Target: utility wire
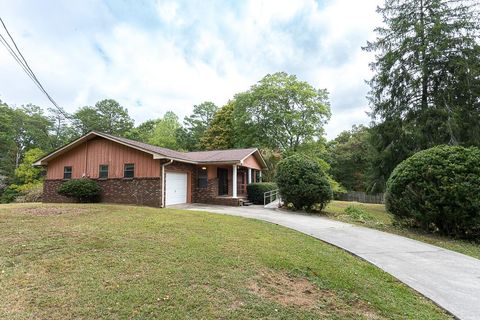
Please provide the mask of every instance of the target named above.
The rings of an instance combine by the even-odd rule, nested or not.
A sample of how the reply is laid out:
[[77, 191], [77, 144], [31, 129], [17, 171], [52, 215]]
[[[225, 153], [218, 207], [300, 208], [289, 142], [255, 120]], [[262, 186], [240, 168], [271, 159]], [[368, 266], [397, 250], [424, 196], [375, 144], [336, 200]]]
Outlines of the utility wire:
[[0, 21], [2, 25], [14, 46], [15, 50], [11, 47], [7, 40], [0, 34], [0, 41], [7, 49], [12, 56], [13, 56], [17, 63], [19, 63], [22, 68], [36, 85], [46, 96], [50, 101], [64, 117], [68, 119], [70, 117], [56, 102], [48, 93], [38, 79], [21, 52], [6, 26], [2, 18], [0, 16]]

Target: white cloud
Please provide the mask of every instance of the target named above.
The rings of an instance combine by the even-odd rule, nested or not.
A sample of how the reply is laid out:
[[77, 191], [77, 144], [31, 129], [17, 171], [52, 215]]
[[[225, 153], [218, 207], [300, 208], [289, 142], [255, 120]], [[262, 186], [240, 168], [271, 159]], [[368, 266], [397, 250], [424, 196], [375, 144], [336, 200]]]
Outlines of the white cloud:
[[[107, 97], [116, 99], [129, 110], [138, 123], [152, 117], [158, 117], [168, 110], [173, 110], [181, 117], [189, 113], [193, 105], [209, 99], [221, 106], [236, 93], [247, 89], [267, 73], [282, 71], [296, 74], [299, 78], [330, 91], [333, 116], [326, 129], [328, 138], [332, 138], [341, 131], [358, 122], [367, 123], [368, 119], [364, 112], [368, 109], [365, 97], [367, 90], [364, 80], [370, 77], [368, 63], [371, 57], [361, 50], [360, 46], [365, 44], [379, 20], [374, 10], [379, 0], [357, 1], [337, 0], [320, 4], [315, 1], [253, 1], [225, 5], [213, 2], [159, 2], [144, 10], [155, 17], [147, 26], [142, 14], [135, 18], [132, 13], [126, 18], [114, 14], [115, 10], [102, 5], [89, 3], [75, 10], [78, 14], [72, 17], [72, 21], [47, 4], [40, 21], [35, 12], [28, 12], [29, 4], [9, 4], [3, 17], [10, 27], [30, 64], [51, 94], [69, 111]], [[44, 106], [49, 104], [4, 50], [0, 50], [0, 99], [16, 104], [33, 103]], [[59, 23], [66, 25], [59, 33], [54, 32]]]

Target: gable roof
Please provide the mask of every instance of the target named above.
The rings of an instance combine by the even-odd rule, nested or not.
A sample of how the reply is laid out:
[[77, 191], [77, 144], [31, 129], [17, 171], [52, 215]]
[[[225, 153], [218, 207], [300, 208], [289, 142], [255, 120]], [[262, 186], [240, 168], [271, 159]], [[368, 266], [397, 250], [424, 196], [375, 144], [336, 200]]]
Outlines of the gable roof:
[[144, 152], [151, 154], [154, 159], [171, 159], [176, 161], [196, 164], [229, 163], [242, 163], [248, 156], [253, 155], [265, 170], [267, 167], [265, 162], [257, 148], [235, 149], [189, 152], [182, 152], [148, 144], [141, 142], [96, 131], [92, 131], [60, 148], [48, 154], [35, 162], [34, 165], [39, 166], [47, 164], [49, 160], [53, 159], [81, 144], [96, 137], [101, 137]]

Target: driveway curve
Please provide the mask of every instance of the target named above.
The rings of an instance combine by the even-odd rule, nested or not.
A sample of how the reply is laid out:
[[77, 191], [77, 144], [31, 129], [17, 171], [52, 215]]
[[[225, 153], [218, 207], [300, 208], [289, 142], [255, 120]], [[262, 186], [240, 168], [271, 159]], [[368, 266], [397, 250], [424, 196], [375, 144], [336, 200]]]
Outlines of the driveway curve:
[[404, 237], [380, 231], [336, 221], [323, 217], [290, 213], [280, 210], [266, 209], [261, 206], [239, 207], [229, 207], [213, 205], [195, 204], [181, 206], [182, 209], [212, 212], [262, 220], [287, 227], [309, 235], [346, 250], [366, 260], [380, 268], [425, 296], [458, 318], [466, 320], [480, 319], [480, 260], [455, 252]]

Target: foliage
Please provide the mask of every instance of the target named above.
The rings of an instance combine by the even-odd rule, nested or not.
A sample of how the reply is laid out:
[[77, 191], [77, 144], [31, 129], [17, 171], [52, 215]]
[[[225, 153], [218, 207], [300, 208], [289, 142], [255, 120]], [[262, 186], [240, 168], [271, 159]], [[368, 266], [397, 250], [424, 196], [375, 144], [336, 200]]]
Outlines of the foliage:
[[172, 111], [169, 111], [164, 114], [163, 118], [157, 120], [153, 133], [153, 134], [149, 140], [148, 143], [162, 147], [173, 149], [179, 149], [179, 145], [177, 140], [176, 131], [180, 128], [180, 124], [178, 120], [178, 116]]
[[218, 108], [213, 102], [205, 102], [194, 106], [192, 114], [184, 118], [183, 127], [181, 127], [176, 131], [178, 141], [181, 149], [192, 151], [202, 149], [201, 139], [210, 125], [214, 117], [218, 110]]
[[346, 190], [353, 191], [367, 191], [367, 176], [370, 171], [371, 156], [372, 152], [369, 140], [369, 129], [362, 125], [358, 126], [354, 125], [351, 130], [341, 132], [336, 138], [328, 143], [327, 148], [328, 152], [327, 160], [331, 168], [329, 172], [335, 180], [339, 182]]
[[127, 109], [123, 107], [116, 101], [112, 99], [105, 99], [96, 103], [94, 107], [88, 106], [82, 107], [73, 115], [74, 125], [80, 134], [84, 134], [90, 131], [94, 130], [116, 135], [124, 135], [133, 128], [134, 121], [129, 115]]
[[52, 146], [51, 140], [49, 134], [52, 124], [48, 118], [43, 113], [42, 109], [36, 106], [30, 105], [14, 108], [0, 102], [0, 175], [6, 175], [8, 179], [12, 179], [15, 169], [20, 165], [26, 151], [33, 148], [41, 147], [45, 150], [50, 150]]
[[205, 132], [201, 140], [201, 148], [206, 150], [225, 149], [233, 148], [235, 141], [235, 132], [233, 126], [233, 116], [235, 101], [229, 101], [226, 105], [219, 109], [213, 118], [210, 125]]
[[24, 184], [36, 182], [40, 180], [45, 168], [40, 167], [34, 167], [33, 163], [45, 154], [40, 148], [34, 148], [29, 150], [25, 154], [23, 161], [18, 167], [15, 171], [15, 183], [20, 184]]
[[373, 220], [373, 217], [369, 215], [370, 214], [360, 207], [352, 205], [347, 206], [344, 211], [348, 216], [357, 221], [363, 222], [369, 220]]
[[333, 196], [331, 187], [326, 174], [318, 162], [299, 154], [295, 154], [282, 160], [278, 163], [276, 175], [276, 181], [280, 190], [282, 197], [286, 203], [292, 203], [296, 209], [301, 209], [306, 208], [308, 211], [314, 204], [320, 204], [320, 210], [323, 209]]
[[268, 170], [266, 170], [262, 171], [262, 181], [269, 182], [274, 181], [275, 177], [276, 167], [278, 163], [282, 158], [282, 154], [278, 150], [274, 150], [266, 148], [261, 148], [260, 152], [268, 168]]
[[[276, 183], [268, 182], [260, 182], [256, 183], [252, 183], [247, 185], [247, 188], [248, 200], [255, 204], [264, 204], [264, 196], [265, 192], [271, 191], [277, 189], [278, 187]], [[276, 199], [271, 199], [274, 200]]]
[[372, 131], [372, 143], [376, 150], [374, 184], [377, 190], [382, 190], [386, 179], [397, 164], [416, 152], [440, 144], [457, 144], [465, 146], [480, 146], [480, 111], [480, 79], [479, 4], [466, 0], [451, 1], [439, 0], [426, 1], [404, 0], [386, 0], [384, 7], [377, 9], [383, 18], [384, 26], [376, 29], [377, 39], [367, 45], [366, 50], [376, 53], [376, 58], [371, 67], [375, 74], [371, 80], [369, 97], [372, 107], [372, 115], [375, 125]]
[[51, 130], [50, 137], [52, 145], [52, 149], [56, 149], [61, 147], [66, 144], [74, 140], [78, 135], [78, 133], [75, 127], [71, 125], [71, 120], [70, 116], [66, 114], [63, 110], [61, 111], [56, 108], [48, 108], [49, 115], [48, 118], [52, 124], [52, 128]]
[[401, 163], [395, 169], [387, 182], [386, 205], [388, 211], [401, 221], [408, 222], [425, 230], [451, 236], [480, 239], [480, 148], [467, 148], [456, 146], [438, 146], [417, 153]]
[[69, 180], [63, 183], [58, 190], [58, 193], [65, 196], [74, 198], [80, 202], [94, 202], [98, 201], [100, 194], [101, 189], [100, 188], [96, 181], [89, 179], [84, 178], [80, 179], [75, 179]]
[[160, 120], [156, 119], [158, 120], [148, 120], [142, 123], [138, 126], [133, 128], [126, 133], [125, 136], [130, 139], [146, 143], [152, 139], [156, 125]]
[[16, 188], [19, 193], [15, 198], [14, 201], [23, 203], [30, 202], [38, 202], [42, 200], [43, 192], [43, 183], [41, 182], [36, 182], [34, 183], [30, 183], [26, 184], [16, 187]]
[[246, 92], [235, 95], [234, 121], [236, 133], [240, 138], [240, 143], [283, 150], [296, 150], [300, 144], [320, 139], [323, 134], [323, 126], [330, 116], [330, 110], [327, 91], [323, 89], [316, 89], [306, 82], [300, 81], [293, 75], [280, 72], [266, 76]]
[[0, 198], [0, 203], [10, 203], [14, 201], [20, 194], [21, 193], [17, 190], [17, 186], [13, 184], [4, 189], [4, 190]]

